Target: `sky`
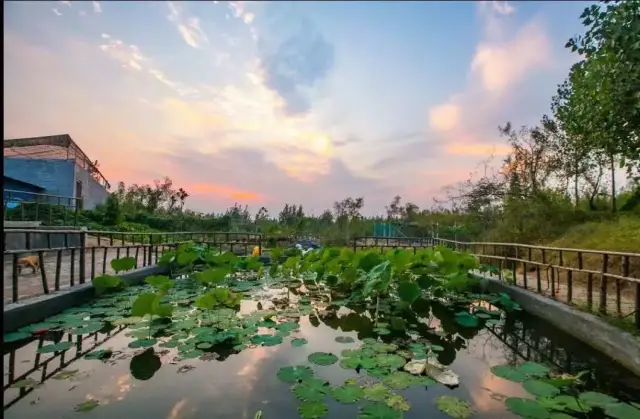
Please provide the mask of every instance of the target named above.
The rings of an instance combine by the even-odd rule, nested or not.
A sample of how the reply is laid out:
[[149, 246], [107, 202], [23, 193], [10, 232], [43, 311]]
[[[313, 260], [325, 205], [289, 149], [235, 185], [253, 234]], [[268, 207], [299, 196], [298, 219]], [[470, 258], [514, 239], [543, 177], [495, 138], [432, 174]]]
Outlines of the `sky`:
[[317, 215], [345, 197], [365, 197], [364, 215], [381, 214], [395, 194], [424, 208], [433, 204], [433, 197], [442, 197], [444, 187], [480, 175], [488, 158], [498, 163], [508, 150], [496, 127], [510, 121], [516, 126], [535, 124], [550, 110], [550, 99], [577, 58], [563, 47], [569, 38], [584, 31], [578, 17], [588, 2], [398, 2], [131, 2], [65, 1], [52, 2], [4, 1], [4, 139], [69, 133], [113, 185], [118, 182], [146, 184], [167, 175], [190, 194], [186, 206], [199, 212], [221, 211], [236, 202], [248, 205], [254, 212], [262, 206], [276, 213], [285, 203], [300, 204]]

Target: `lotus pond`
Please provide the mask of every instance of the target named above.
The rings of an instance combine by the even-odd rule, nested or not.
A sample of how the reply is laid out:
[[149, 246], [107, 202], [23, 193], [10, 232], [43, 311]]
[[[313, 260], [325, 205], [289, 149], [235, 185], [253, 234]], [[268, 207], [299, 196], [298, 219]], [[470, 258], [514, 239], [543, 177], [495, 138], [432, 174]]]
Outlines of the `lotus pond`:
[[[147, 277], [143, 285], [130, 285], [117, 276], [104, 276], [93, 279], [97, 295], [90, 302], [4, 336], [4, 418], [87, 416], [93, 418], [161, 417], [170, 419], [229, 418], [349, 418], [372, 419], [423, 418], [640, 418], [640, 379], [549, 325], [524, 313], [508, 296], [483, 293], [483, 280], [469, 272], [491, 268], [480, 266], [472, 256], [441, 248], [413, 252], [397, 250], [386, 253], [332, 249], [285, 256], [275, 251], [270, 265], [263, 266], [257, 258], [239, 258], [231, 253], [217, 254], [189, 243], [162, 257], [172, 275]], [[125, 258], [112, 262], [116, 271], [130, 270], [132, 261]]]

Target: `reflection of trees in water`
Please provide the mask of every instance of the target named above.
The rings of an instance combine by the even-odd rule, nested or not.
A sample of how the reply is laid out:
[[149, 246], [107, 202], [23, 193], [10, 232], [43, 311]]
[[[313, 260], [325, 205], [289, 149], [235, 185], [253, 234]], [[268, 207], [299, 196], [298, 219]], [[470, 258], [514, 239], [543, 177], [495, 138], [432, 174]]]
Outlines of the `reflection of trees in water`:
[[[422, 338], [418, 340], [445, 348], [437, 354], [438, 361], [445, 365], [450, 365], [455, 359], [457, 351], [466, 347], [466, 340], [470, 340], [478, 334], [480, 328], [464, 328], [455, 322], [456, 305], [448, 307], [437, 302], [420, 299], [413, 304], [411, 311], [397, 306], [392, 306], [389, 311], [378, 316], [378, 322], [390, 323], [389, 318], [395, 316], [403, 318], [416, 332], [410, 332], [390, 329], [390, 334], [378, 336], [383, 342], [398, 344], [401, 348], [409, 338], [409, 333], [415, 333]], [[332, 306], [323, 312], [320, 319], [314, 314], [309, 316], [310, 323], [317, 328], [321, 322], [333, 329], [348, 332], [355, 331], [359, 340], [370, 337], [377, 338], [378, 334], [374, 332], [375, 325], [374, 318], [376, 309], [360, 306], [348, 307], [353, 311], [345, 315], [339, 316], [337, 307]], [[435, 316], [439, 321], [444, 334], [437, 334], [435, 329], [422, 322], [421, 317]]]
[[551, 365], [557, 369], [574, 375], [582, 371], [588, 370], [593, 372], [586, 380], [589, 387], [622, 397], [636, 400], [640, 399], [640, 379], [609, 358], [599, 353], [585, 344], [567, 335], [549, 324], [529, 315], [523, 313], [516, 317], [509, 317], [503, 326], [488, 326], [487, 329], [499, 339], [509, 350], [504, 352], [508, 360], [514, 363], [519, 359]]
[[[33, 361], [33, 366], [20, 375], [16, 375], [16, 353], [35, 340], [39, 341], [36, 347], [39, 349], [50, 342], [57, 343], [61, 342], [64, 338], [65, 333], [60, 331], [53, 331], [45, 333], [34, 339], [27, 341], [13, 343], [9, 345], [3, 345], [3, 355], [9, 353], [8, 376], [3, 386], [3, 392], [7, 391], [13, 384], [29, 378], [33, 374], [39, 371], [41, 375], [37, 383], [41, 384], [57, 374], [77, 360], [83, 357], [126, 329], [126, 326], [115, 327], [108, 325], [99, 331], [85, 335], [78, 335], [68, 334], [68, 341], [76, 344], [71, 349], [61, 352], [56, 352], [47, 358], [47, 355], [36, 352]], [[4, 410], [8, 409], [33, 391], [34, 387], [23, 387], [18, 390], [18, 396], [8, 401], [4, 397]], [[50, 369], [55, 361], [59, 362], [56, 368]]]

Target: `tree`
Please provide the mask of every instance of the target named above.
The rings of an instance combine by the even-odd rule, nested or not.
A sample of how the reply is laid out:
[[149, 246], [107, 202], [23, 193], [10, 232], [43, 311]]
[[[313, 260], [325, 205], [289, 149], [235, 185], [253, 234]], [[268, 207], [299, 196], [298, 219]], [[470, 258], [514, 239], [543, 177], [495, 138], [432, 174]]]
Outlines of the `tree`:
[[364, 204], [364, 198], [361, 197], [354, 199], [350, 197], [340, 201], [336, 201], [334, 204], [335, 217], [337, 222], [342, 222], [345, 229], [345, 244], [349, 244], [349, 225], [352, 220], [361, 216], [360, 211]]

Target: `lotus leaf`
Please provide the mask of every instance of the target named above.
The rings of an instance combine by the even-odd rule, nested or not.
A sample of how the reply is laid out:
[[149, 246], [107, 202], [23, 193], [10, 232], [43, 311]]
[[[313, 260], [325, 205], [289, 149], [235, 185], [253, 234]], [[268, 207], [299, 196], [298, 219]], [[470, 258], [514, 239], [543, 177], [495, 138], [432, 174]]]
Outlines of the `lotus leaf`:
[[355, 341], [352, 337], [348, 336], [339, 336], [335, 338], [335, 341], [339, 343], [352, 343]]
[[332, 353], [320, 352], [316, 352], [309, 355], [308, 359], [311, 363], [322, 366], [328, 366], [334, 364], [338, 361], [338, 357]]
[[304, 366], [290, 366], [286, 367], [280, 368], [277, 374], [278, 378], [282, 381], [289, 383], [296, 383], [301, 381], [305, 381], [313, 377], [313, 371], [310, 367]]
[[519, 382], [524, 382], [528, 378], [526, 374], [518, 370], [506, 365], [501, 365], [499, 366], [495, 366], [491, 368], [492, 373], [497, 376], [505, 379], [510, 381]]
[[45, 345], [41, 347], [36, 350], [40, 353], [49, 353], [61, 351], [65, 351], [69, 349], [73, 346], [73, 342], [66, 341], [64, 342], [60, 342], [55, 344]]
[[396, 369], [401, 368], [405, 365], [406, 361], [403, 357], [393, 354], [380, 354], [375, 357], [376, 366], [381, 367], [387, 367]]
[[406, 389], [414, 385], [421, 383], [422, 379], [414, 376], [406, 372], [400, 371], [395, 371], [383, 378], [383, 383], [389, 387], [396, 390]]
[[387, 398], [385, 402], [390, 407], [396, 410], [405, 412], [411, 409], [410, 405], [405, 398], [400, 395], [394, 394]]
[[267, 346], [274, 346], [282, 343], [284, 339], [280, 336], [276, 335], [259, 334], [255, 335], [251, 338], [251, 343], [259, 345], [260, 344]]
[[630, 404], [624, 403], [610, 403], [612, 404], [607, 404], [604, 408], [605, 413], [611, 418], [620, 419], [635, 419], [640, 418], [640, 408], [635, 407]]
[[73, 408], [77, 412], [88, 412], [99, 406], [99, 402], [97, 400], [91, 399], [80, 403]]
[[347, 357], [349, 358], [344, 358], [340, 360], [339, 364], [341, 368], [348, 369], [356, 369], [360, 367], [361, 366], [361, 362], [360, 358], [354, 357]]
[[280, 331], [286, 332], [290, 332], [300, 328], [300, 325], [296, 322], [283, 322], [285, 323], [280, 323], [275, 326], [276, 329]]
[[31, 337], [31, 333], [27, 332], [15, 332], [11, 333], [7, 333], [3, 335], [3, 342], [5, 343], [9, 343], [19, 341]]
[[158, 340], [154, 339], [139, 339], [134, 341], [133, 341], [128, 344], [128, 347], [133, 349], [150, 347], [156, 344]]
[[460, 419], [465, 419], [471, 416], [473, 412], [470, 405], [465, 401], [453, 396], [441, 396], [436, 399], [436, 405], [440, 411], [444, 413], [453, 418]]
[[113, 351], [109, 349], [99, 349], [99, 350], [86, 354], [84, 358], [89, 360], [96, 359], [100, 359], [100, 360], [109, 358], [113, 355]]
[[10, 388], [21, 388], [34, 387], [39, 384], [38, 383], [38, 382], [30, 378], [25, 378], [27, 379], [20, 380], [10, 385]]
[[403, 419], [403, 413], [390, 407], [385, 404], [379, 403], [375, 403], [364, 406], [359, 410], [358, 419]]
[[556, 387], [552, 385], [539, 380], [528, 380], [523, 383], [523, 388], [530, 393], [536, 396], [547, 397], [552, 397], [556, 395], [560, 392]]
[[381, 383], [376, 383], [369, 387], [364, 387], [364, 399], [375, 402], [380, 402], [384, 401], [388, 398], [393, 394], [390, 389]]
[[204, 354], [203, 350], [197, 349], [192, 349], [192, 350], [185, 352], [181, 353], [180, 356], [185, 359], [190, 359], [197, 358]]
[[584, 392], [578, 396], [581, 402], [593, 407], [601, 407], [603, 408], [611, 404], [619, 403], [619, 400], [602, 393], [594, 392]]
[[473, 328], [478, 326], [479, 322], [478, 318], [474, 316], [467, 312], [459, 312], [461, 313], [456, 313], [455, 322], [464, 327]]
[[537, 401], [523, 398], [510, 397], [505, 400], [505, 404], [508, 410], [517, 415], [522, 417], [534, 419], [547, 419], [551, 416], [549, 410], [542, 404]]
[[323, 402], [310, 402], [301, 404], [298, 408], [298, 412], [302, 419], [318, 419], [323, 418], [327, 414], [328, 410], [328, 406]]
[[301, 338], [296, 338], [291, 340], [291, 345], [295, 347], [299, 347], [307, 344], [308, 343], [307, 339]]
[[549, 372], [549, 368], [541, 364], [531, 362], [527, 362], [520, 365], [517, 369], [520, 372], [529, 376], [536, 377], [542, 377], [546, 376]]
[[338, 387], [334, 387], [331, 392], [332, 395], [335, 400], [341, 403], [348, 404], [354, 403], [360, 400], [364, 395], [364, 390], [360, 387], [356, 385], [350, 384], [340, 386]]
[[297, 384], [292, 387], [292, 391], [297, 399], [303, 402], [316, 402], [323, 401], [326, 393], [319, 391], [315, 386], [311, 385], [312, 386], [307, 385], [309, 380], [301, 383]]

